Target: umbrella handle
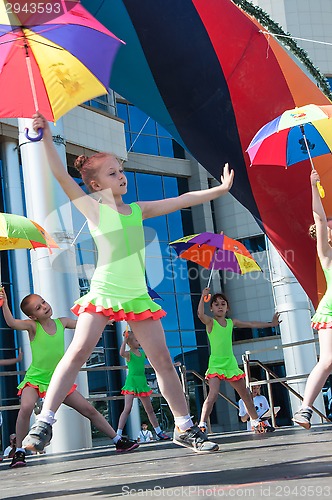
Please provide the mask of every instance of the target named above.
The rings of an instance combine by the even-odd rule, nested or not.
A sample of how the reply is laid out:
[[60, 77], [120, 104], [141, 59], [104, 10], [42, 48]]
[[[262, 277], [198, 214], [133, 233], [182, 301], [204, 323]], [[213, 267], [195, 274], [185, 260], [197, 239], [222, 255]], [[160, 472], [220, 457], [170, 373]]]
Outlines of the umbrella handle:
[[210, 301], [211, 297], [211, 294], [207, 294], [209, 295], [205, 295], [203, 300], [205, 301], [203, 302], [207, 302], [206, 303]]
[[321, 198], [324, 198], [325, 196], [325, 191], [323, 187], [319, 181], [317, 181], [316, 186], [317, 184], [317, 189]]
[[25, 137], [32, 142], [37, 142], [41, 140], [43, 136], [43, 129], [41, 128], [38, 129], [38, 134], [37, 136], [31, 137], [29, 135], [29, 129], [27, 128], [25, 128]]

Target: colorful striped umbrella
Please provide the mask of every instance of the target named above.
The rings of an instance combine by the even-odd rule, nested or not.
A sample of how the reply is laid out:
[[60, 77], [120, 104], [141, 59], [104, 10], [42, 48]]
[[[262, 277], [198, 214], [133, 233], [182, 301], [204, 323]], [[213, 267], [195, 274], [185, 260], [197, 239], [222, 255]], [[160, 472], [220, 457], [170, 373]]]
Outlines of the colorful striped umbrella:
[[[231, 192], [250, 212], [273, 244], [282, 255], [314, 303], [317, 303], [316, 250], [307, 237], [306, 230], [312, 218], [310, 186], [305, 175], [297, 184], [296, 193], [292, 187], [296, 174], [292, 168], [287, 171], [287, 184], [283, 168], [252, 169], [246, 150], [251, 140], [260, 128], [285, 110], [311, 103], [322, 105], [331, 104], [329, 100], [301, 68], [301, 62], [295, 62], [288, 51], [252, 16], [248, 15], [230, 0], [82, 0], [82, 4], [109, 29], [128, 44], [118, 54], [112, 71], [110, 87], [158, 122], [216, 178], [220, 179], [221, 166], [228, 162], [236, 173]], [[317, 158], [316, 168], [322, 176], [328, 169], [326, 156]], [[332, 183], [332, 170], [330, 170], [331, 181], [323, 180], [327, 190]], [[327, 194], [325, 204], [330, 203], [332, 212], [332, 197]], [[319, 282], [325, 287], [324, 276]]]
[[5, 213], [0, 213], [0, 250], [25, 249], [35, 249], [41, 247], [46, 247], [50, 249], [55, 248], [59, 248], [55, 241], [51, 237], [39, 224], [23, 216]]
[[219, 270], [230, 271], [239, 274], [243, 274], [255, 271], [261, 271], [260, 267], [243, 244], [235, 240], [228, 237], [222, 233], [218, 234], [207, 232], [186, 236], [170, 243], [170, 245], [177, 253], [180, 257], [193, 262], [211, 270], [207, 286], [208, 288], [212, 278], [213, 270]]
[[[51, 237], [39, 224], [23, 216], [5, 213], [0, 213], [0, 250], [31, 249], [35, 249], [41, 247], [46, 247], [50, 249], [55, 248], [59, 248], [55, 241]], [[0, 287], [1, 285], [1, 260], [0, 262]], [[0, 301], [0, 308], [3, 304], [2, 298]]]
[[85, 101], [107, 93], [112, 65], [118, 49], [122, 42], [82, 7], [78, 1], [50, 0], [38, 3], [18, 1], [11, 3], [4, 0], [0, 0], [0, 84], [1, 90], [0, 117], [19, 117], [30, 118], [37, 109], [50, 121], [55, 121], [71, 109]]
[[[247, 150], [252, 165], [277, 165], [286, 167], [291, 166], [309, 159], [312, 168], [315, 168], [312, 159], [332, 152], [332, 122], [330, 119], [332, 116], [332, 105], [319, 106], [310, 104], [304, 106], [285, 111], [279, 116], [262, 127], [253, 138]], [[324, 197], [324, 191], [319, 183], [320, 196]]]

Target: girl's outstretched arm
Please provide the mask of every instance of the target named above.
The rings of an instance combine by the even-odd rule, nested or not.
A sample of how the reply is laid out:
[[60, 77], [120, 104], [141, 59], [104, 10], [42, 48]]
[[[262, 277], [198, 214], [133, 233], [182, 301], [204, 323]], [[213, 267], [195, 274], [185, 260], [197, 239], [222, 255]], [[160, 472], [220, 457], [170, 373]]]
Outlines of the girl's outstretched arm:
[[233, 319], [233, 323], [234, 327], [245, 328], [265, 328], [274, 327], [278, 325], [281, 321], [279, 318], [280, 314], [279, 313], [275, 313], [273, 317], [271, 322], [250, 321], [242, 321], [235, 319]]
[[206, 325], [209, 332], [212, 330], [213, 324], [213, 318], [210, 316], [206, 315], [204, 311], [205, 307], [204, 297], [209, 295], [210, 290], [211, 289], [207, 287], [203, 289], [200, 300], [198, 305], [198, 309], [197, 311], [198, 317], [202, 322], [202, 323]]
[[17, 357], [15, 358], [4, 359], [0, 360], [0, 366], [6, 366], [10, 365], [15, 364], [18, 362], [22, 361], [23, 357], [23, 353], [20, 347], [19, 349], [19, 353]]
[[320, 179], [318, 172], [312, 169], [310, 177], [312, 193], [312, 207], [314, 220], [316, 227], [317, 251], [319, 258], [321, 261], [324, 268], [330, 264], [332, 257], [332, 250], [328, 238], [327, 219], [317, 187], [317, 183]]
[[142, 212], [144, 220], [145, 219], [166, 214], [185, 208], [201, 204], [210, 201], [228, 193], [232, 186], [234, 177], [234, 171], [229, 169], [228, 164], [225, 164], [221, 178], [221, 185], [219, 186], [204, 190], [187, 192], [177, 197], [162, 200], [147, 202], [139, 202]]
[[89, 196], [83, 191], [69, 174], [62, 162], [53, 142], [52, 133], [48, 122], [43, 115], [37, 112], [33, 116], [33, 127], [37, 132], [38, 128], [43, 129], [43, 141], [46, 153], [51, 170], [54, 176], [58, 181], [70, 200], [72, 200], [77, 208], [90, 220], [98, 225], [99, 215], [99, 211], [98, 202]]

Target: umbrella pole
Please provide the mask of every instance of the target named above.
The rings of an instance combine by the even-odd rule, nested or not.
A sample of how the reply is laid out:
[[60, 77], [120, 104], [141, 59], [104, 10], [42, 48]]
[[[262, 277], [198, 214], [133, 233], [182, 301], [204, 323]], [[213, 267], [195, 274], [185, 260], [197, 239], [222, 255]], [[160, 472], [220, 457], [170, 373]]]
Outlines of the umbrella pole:
[[[215, 259], [217, 251], [214, 254], [213, 260], [213, 264], [211, 270], [207, 285], [207, 288], [209, 288], [211, 282], [214, 269]], [[209, 295], [204, 296], [204, 302], [209, 302], [211, 298], [211, 294], [207, 294]]]
[[[307, 151], [311, 166], [312, 170], [314, 170], [315, 169], [308, 144], [307, 139], [305, 134], [303, 125], [300, 125], [300, 127], [304, 141]], [[317, 183], [317, 188], [321, 198], [323, 198], [325, 197], [325, 193], [324, 189], [319, 181]]]

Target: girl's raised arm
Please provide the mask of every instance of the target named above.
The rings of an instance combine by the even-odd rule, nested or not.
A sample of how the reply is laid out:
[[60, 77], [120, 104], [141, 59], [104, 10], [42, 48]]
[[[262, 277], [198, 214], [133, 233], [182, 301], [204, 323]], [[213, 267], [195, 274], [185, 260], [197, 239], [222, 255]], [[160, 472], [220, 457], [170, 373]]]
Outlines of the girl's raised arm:
[[208, 328], [209, 333], [212, 329], [213, 323], [213, 319], [212, 317], [205, 314], [204, 309], [205, 309], [204, 304], [205, 306], [204, 298], [209, 295], [210, 289], [211, 288], [204, 288], [202, 292], [200, 300], [198, 305], [198, 309], [197, 311], [198, 317], [204, 325], [205, 324]]
[[0, 299], [3, 299], [3, 303], [2, 308], [4, 318], [6, 323], [8, 327], [14, 330], [24, 330], [28, 331], [30, 339], [34, 336], [36, 329], [34, 320], [26, 319], [27, 320], [22, 319], [18, 319], [14, 318], [9, 308], [6, 293], [3, 287], [0, 290]]
[[318, 191], [317, 184], [320, 180], [319, 174], [316, 170], [312, 170], [310, 177], [312, 192], [312, 207], [314, 220], [316, 228], [317, 251], [319, 259], [320, 259], [324, 268], [328, 267], [331, 261], [332, 257], [332, 250], [328, 240], [327, 218], [322, 204], [321, 198]]
[[83, 191], [69, 174], [66, 169], [54, 145], [51, 130], [48, 122], [43, 115], [37, 112], [33, 116], [33, 127], [36, 132], [39, 128], [43, 129], [43, 141], [46, 153], [51, 170], [54, 176], [58, 181], [69, 198], [82, 213], [90, 220], [98, 224], [99, 212], [98, 202], [89, 196]]
[[234, 171], [229, 169], [228, 164], [225, 164], [221, 178], [221, 185], [216, 187], [204, 190], [187, 192], [177, 197], [148, 202], [139, 202], [142, 212], [144, 220], [145, 219], [170, 213], [175, 211], [204, 203], [210, 201], [228, 193], [232, 186], [234, 177]]
[[120, 356], [126, 359], [127, 360], [129, 360], [130, 356], [130, 351], [126, 350], [127, 342], [128, 338], [127, 336], [127, 332], [124, 332], [123, 337], [124, 335], [124, 338], [119, 351]]

